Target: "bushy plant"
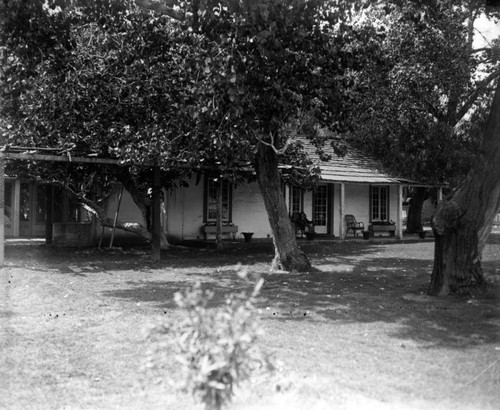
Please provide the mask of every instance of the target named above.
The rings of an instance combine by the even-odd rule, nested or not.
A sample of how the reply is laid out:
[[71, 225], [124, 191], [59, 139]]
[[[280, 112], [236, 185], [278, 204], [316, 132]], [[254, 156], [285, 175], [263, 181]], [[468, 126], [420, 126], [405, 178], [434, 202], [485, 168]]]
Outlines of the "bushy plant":
[[183, 320], [168, 329], [176, 352], [176, 357], [183, 370], [182, 384], [184, 389], [194, 395], [204, 403], [207, 410], [217, 410], [230, 403], [237, 384], [249, 378], [252, 372], [258, 368], [270, 367], [270, 363], [257, 346], [256, 342], [260, 332], [257, 314], [254, 304], [255, 298], [263, 283], [263, 279], [259, 279], [250, 294], [246, 293], [230, 294], [226, 299], [224, 305], [217, 307], [211, 307], [214, 297], [214, 291], [203, 289], [199, 283], [183, 292], [176, 292], [175, 303], [188, 314]]

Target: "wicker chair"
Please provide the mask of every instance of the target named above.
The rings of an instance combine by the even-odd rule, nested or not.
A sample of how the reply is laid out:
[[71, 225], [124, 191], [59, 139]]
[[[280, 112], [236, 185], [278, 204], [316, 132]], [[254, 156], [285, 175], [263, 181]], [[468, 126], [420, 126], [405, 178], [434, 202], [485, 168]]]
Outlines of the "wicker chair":
[[350, 229], [351, 230], [353, 231], [353, 236], [356, 237], [357, 235], [357, 231], [363, 231], [365, 230], [364, 223], [362, 222], [357, 222], [354, 216], [349, 214], [345, 215], [346, 233], [346, 237]]

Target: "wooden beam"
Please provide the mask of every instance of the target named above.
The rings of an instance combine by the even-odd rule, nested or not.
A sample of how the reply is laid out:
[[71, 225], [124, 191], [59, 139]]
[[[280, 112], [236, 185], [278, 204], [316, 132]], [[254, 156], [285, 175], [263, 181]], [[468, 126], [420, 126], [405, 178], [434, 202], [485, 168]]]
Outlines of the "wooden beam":
[[[123, 160], [107, 158], [93, 157], [86, 157], [72, 156], [67, 154], [63, 155], [58, 155], [42, 154], [26, 152], [19, 152], [9, 151], [4, 148], [0, 148], [0, 159], [13, 160], [42, 161], [46, 161], [74, 163], [107, 164], [111, 165], [126, 166], [154, 167], [153, 163], [130, 163]], [[176, 163], [178, 164], [173, 164], [163, 169], [186, 169], [192, 171], [220, 171], [220, 167], [214, 166], [195, 166], [184, 163]], [[245, 162], [234, 166], [232, 170], [247, 174], [255, 175], [255, 171], [251, 168], [249, 163]], [[43, 148], [33, 148], [33, 151], [43, 150]], [[14, 149], [18, 147], [13, 147], [10, 149]]]
[[123, 165], [123, 162], [120, 160], [107, 158], [87, 157], [77, 157], [57, 155], [40, 154], [24, 153], [19, 153], [0, 151], [0, 159], [14, 159], [18, 160], [41, 161], [66, 162], [71, 163], [87, 163], [100, 164], [119, 165]]

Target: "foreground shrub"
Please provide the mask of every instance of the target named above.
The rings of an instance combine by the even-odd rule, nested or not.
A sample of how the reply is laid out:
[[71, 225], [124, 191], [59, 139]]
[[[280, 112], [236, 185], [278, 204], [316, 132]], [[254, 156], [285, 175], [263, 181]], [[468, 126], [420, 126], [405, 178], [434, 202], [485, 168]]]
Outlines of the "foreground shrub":
[[173, 343], [176, 357], [182, 368], [182, 388], [202, 401], [207, 410], [217, 410], [230, 403], [234, 392], [234, 387], [243, 381], [248, 379], [253, 371], [259, 369], [270, 369], [270, 363], [257, 346], [256, 342], [260, 333], [257, 312], [254, 306], [255, 298], [264, 282], [260, 278], [250, 294], [246, 293], [232, 294], [227, 297], [223, 306], [209, 307], [213, 302], [214, 292], [202, 289], [199, 283], [183, 292], [175, 293], [175, 303], [187, 313], [185, 319], [165, 330]]

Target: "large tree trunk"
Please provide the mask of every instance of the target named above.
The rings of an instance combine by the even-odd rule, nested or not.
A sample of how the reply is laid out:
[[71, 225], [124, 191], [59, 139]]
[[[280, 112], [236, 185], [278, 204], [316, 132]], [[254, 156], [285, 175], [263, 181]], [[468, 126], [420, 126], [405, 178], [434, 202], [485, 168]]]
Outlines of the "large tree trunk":
[[469, 293], [474, 286], [485, 287], [485, 282], [481, 266], [482, 250], [500, 202], [500, 81], [496, 91], [483, 139], [482, 156], [477, 162], [463, 187], [454, 193], [451, 199], [442, 202], [432, 219], [433, 232], [436, 238], [434, 264], [429, 290], [429, 294], [442, 295], [457, 293]]
[[257, 152], [256, 165], [257, 176], [259, 185], [264, 201], [270, 223], [273, 233], [273, 238], [275, 250], [275, 257], [273, 261], [273, 269], [281, 269], [289, 271], [298, 271], [303, 272], [311, 270], [311, 264], [304, 252], [299, 249], [287, 210], [281, 186], [281, 182], [278, 167], [278, 156], [274, 150], [270, 147], [260, 144]]
[[414, 189], [413, 194], [409, 203], [409, 207], [408, 211], [406, 231], [408, 233], [417, 233], [423, 230], [422, 223], [422, 216], [423, 204], [427, 197], [427, 188], [423, 187], [418, 187]]

